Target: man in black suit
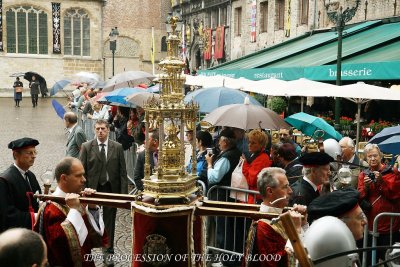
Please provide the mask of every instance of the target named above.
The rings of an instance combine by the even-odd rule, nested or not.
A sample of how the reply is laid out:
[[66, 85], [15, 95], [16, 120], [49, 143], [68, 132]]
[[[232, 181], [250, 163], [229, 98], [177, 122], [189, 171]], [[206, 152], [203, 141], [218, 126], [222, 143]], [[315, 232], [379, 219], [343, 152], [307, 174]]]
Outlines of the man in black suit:
[[37, 200], [33, 198], [33, 194], [42, 192], [34, 174], [29, 169], [34, 163], [37, 154], [36, 147], [39, 143], [38, 140], [26, 137], [10, 142], [7, 148], [12, 149], [13, 153], [14, 163], [0, 175], [1, 179], [1, 186], [5, 194], [2, 194], [0, 201], [4, 201], [7, 203], [6, 212], [6, 224], [3, 230], [10, 228], [19, 227], [30, 229], [32, 230], [35, 222], [35, 215], [38, 211], [39, 205]]
[[[150, 174], [152, 174], [154, 169], [157, 167], [158, 159], [159, 134], [157, 130], [155, 130], [151, 132], [149, 134], [148, 146], [151, 154], [150, 157]], [[146, 150], [142, 150], [138, 155], [137, 161], [135, 167], [134, 176], [134, 180], [137, 190], [143, 191], [143, 183], [142, 179], [144, 178], [145, 156], [146, 156], [145, 151]]]
[[330, 167], [329, 163], [335, 161], [332, 157], [327, 154], [323, 152], [311, 152], [313, 153], [308, 153], [299, 158], [299, 162], [303, 165], [303, 178], [297, 181], [291, 185], [293, 192], [289, 205], [292, 206], [295, 204], [299, 204], [308, 206], [312, 200], [319, 196], [319, 191], [317, 187], [329, 182], [330, 171]]
[[[115, 141], [109, 140], [109, 131], [110, 131], [108, 122], [104, 120], [97, 120], [95, 124], [95, 132], [96, 138], [90, 141], [83, 143], [81, 149], [80, 158], [84, 167], [87, 179], [87, 187], [97, 190], [97, 192], [116, 193], [128, 194], [127, 181], [127, 174], [123, 148], [121, 144]], [[104, 212], [103, 216], [106, 230], [109, 236], [109, 245], [106, 249], [105, 254], [111, 254], [115, 253], [113, 248], [114, 242], [115, 223], [116, 215], [116, 208], [107, 207], [103, 207]], [[113, 258], [106, 255], [105, 259], [109, 260]], [[112, 265], [112, 262], [106, 262], [107, 265]]]

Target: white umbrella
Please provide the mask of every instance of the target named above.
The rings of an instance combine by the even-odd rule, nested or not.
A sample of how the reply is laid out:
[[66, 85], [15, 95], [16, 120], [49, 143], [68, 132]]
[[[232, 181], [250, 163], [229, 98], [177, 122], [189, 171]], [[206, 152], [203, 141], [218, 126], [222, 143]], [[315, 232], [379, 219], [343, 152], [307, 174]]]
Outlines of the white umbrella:
[[255, 81], [251, 81], [244, 85], [244, 86], [240, 89], [245, 91], [250, 92], [266, 95], [281, 96], [287, 96], [287, 81], [281, 80], [274, 78], [270, 78], [268, 79], [261, 80]]
[[149, 101], [150, 99], [155, 98], [153, 99], [157, 101], [160, 99], [160, 95], [158, 94], [151, 93], [147, 92], [137, 92], [139, 93], [134, 93], [126, 97], [125, 100], [128, 102], [135, 104], [135, 105], [143, 107], [143, 105]]
[[82, 72], [84, 71], [74, 74], [73, 83], [88, 83], [91, 87], [95, 87], [101, 80], [101, 78], [97, 73], [87, 72]]
[[357, 104], [357, 126], [356, 147], [358, 147], [360, 130], [360, 123], [361, 105], [373, 99], [378, 100], [400, 100], [400, 92], [383, 87], [366, 84], [363, 82], [356, 82], [358, 83], [343, 86], [339, 86], [334, 89], [325, 87], [320, 89], [324, 94], [324, 96], [328, 96], [339, 97], [345, 98]]
[[151, 81], [155, 78], [155, 76], [149, 73], [142, 71], [127, 71], [118, 74], [114, 76], [109, 80], [108, 80], [104, 86], [103, 91], [106, 92], [112, 91], [119, 88], [132, 87], [134, 87], [138, 85], [143, 83], [147, 83]]
[[263, 129], [272, 129], [289, 128], [290, 126], [277, 114], [271, 110], [262, 106], [250, 105], [248, 97], [246, 98], [243, 104], [234, 104], [222, 106], [216, 109], [206, 116], [203, 120], [215, 126], [226, 126], [238, 128], [246, 130], [262, 128]]

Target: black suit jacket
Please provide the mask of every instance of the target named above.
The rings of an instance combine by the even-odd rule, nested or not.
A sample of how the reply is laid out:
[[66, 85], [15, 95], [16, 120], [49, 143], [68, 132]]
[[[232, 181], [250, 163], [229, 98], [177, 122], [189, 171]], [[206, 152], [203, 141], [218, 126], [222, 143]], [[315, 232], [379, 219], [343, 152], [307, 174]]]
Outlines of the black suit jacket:
[[98, 144], [96, 139], [93, 140], [83, 143], [81, 150], [80, 157], [86, 173], [87, 185], [90, 188], [97, 189], [99, 184], [99, 180], [102, 171], [106, 170], [108, 174], [110, 184], [111, 184], [112, 193], [128, 194], [127, 179], [127, 174], [124, 153], [122, 145], [112, 140], [108, 140], [107, 153], [107, 160], [103, 169], [103, 163]]
[[319, 196], [319, 193], [315, 191], [313, 187], [306, 181], [303, 179], [301, 179], [292, 184], [291, 187], [293, 191], [292, 196], [289, 203], [289, 206], [293, 206], [295, 204], [299, 204], [308, 206], [311, 202], [314, 199]]
[[[5, 172], [0, 175], [4, 180], [2, 181], [3, 185], [3, 188], [6, 192], [7, 209], [6, 216], [6, 229], [16, 227], [21, 227], [29, 229], [32, 229], [31, 215], [29, 211], [29, 198], [31, 202], [33, 208], [36, 214], [39, 207], [38, 201], [32, 197], [28, 197], [26, 193], [28, 192], [32, 192], [33, 194], [37, 192], [41, 193], [40, 187], [35, 175], [30, 171], [28, 171], [28, 175], [32, 191], [30, 189], [21, 173], [19, 171], [14, 165], [11, 165]], [[1, 202], [6, 197], [1, 196]]]
[[[141, 151], [138, 155], [137, 160], [135, 167], [134, 174], [134, 181], [137, 189], [143, 191], [143, 183], [142, 179], [144, 178], [145, 155], [145, 151]], [[153, 152], [150, 156], [150, 174], [152, 174], [152, 171], [154, 167], [154, 163]]]

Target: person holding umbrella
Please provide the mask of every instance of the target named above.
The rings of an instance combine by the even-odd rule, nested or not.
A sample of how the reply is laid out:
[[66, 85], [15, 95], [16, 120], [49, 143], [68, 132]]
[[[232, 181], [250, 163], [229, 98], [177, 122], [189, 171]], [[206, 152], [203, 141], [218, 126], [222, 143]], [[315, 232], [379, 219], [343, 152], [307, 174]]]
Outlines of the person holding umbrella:
[[16, 81], [15, 81], [13, 86], [14, 90], [14, 95], [15, 107], [20, 107], [20, 105], [19, 104], [22, 99], [22, 94], [23, 84], [20, 80], [19, 77], [16, 77]]
[[40, 90], [40, 85], [39, 81], [36, 80], [36, 76], [33, 75], [31, 81], [29, 85], [32, 102], [33, 107], [36, 107], [38, 104], [38, 97]]

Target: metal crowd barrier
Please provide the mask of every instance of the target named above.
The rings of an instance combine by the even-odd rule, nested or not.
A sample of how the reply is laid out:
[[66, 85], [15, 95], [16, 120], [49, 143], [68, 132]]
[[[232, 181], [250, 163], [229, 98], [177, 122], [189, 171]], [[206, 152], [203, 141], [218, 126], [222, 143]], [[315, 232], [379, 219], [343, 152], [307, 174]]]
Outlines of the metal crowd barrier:
[[[248, 218], [217, 216], [209, 216], [207, 223], [207, 251], [212, 251], [219, 253], [229, 254], [237, 257], [238, 258], [243, 255], [248, 232], [252, 220]], [[220, 186], [214, 185], [207, 191], [207, 198], [210, 200], [214, 200], [232, 202], [238, 202], [237, 200], [230, 197], [230, 193], [237, 194], [245, 194], [245, 199], [248, 199], [248, 195], [253, 195], [255, 199], [259, 192], [257, 191], [241, 189], [225, 186]]]
[[[379, 236], [378, 227], [378, 223], [379, 219], [386, 216], [386, 217], [390, 217], [390, 230], [391, 228], [390, 235], [390, 245], [393, 245], [393, 231], [392, 233], [393, 221], [394, 217], [400, 217], [400, 213], [383, 212], [379, 214], [374, 218], [372, 236], [372, 247], [376, 247], [377, 245], [377, 240]], [[373, 250], [372, 253], [372, 258], [371, 262], [373, 266], [376, 264], [377, 260], [376, 254], [376, 250]]]

